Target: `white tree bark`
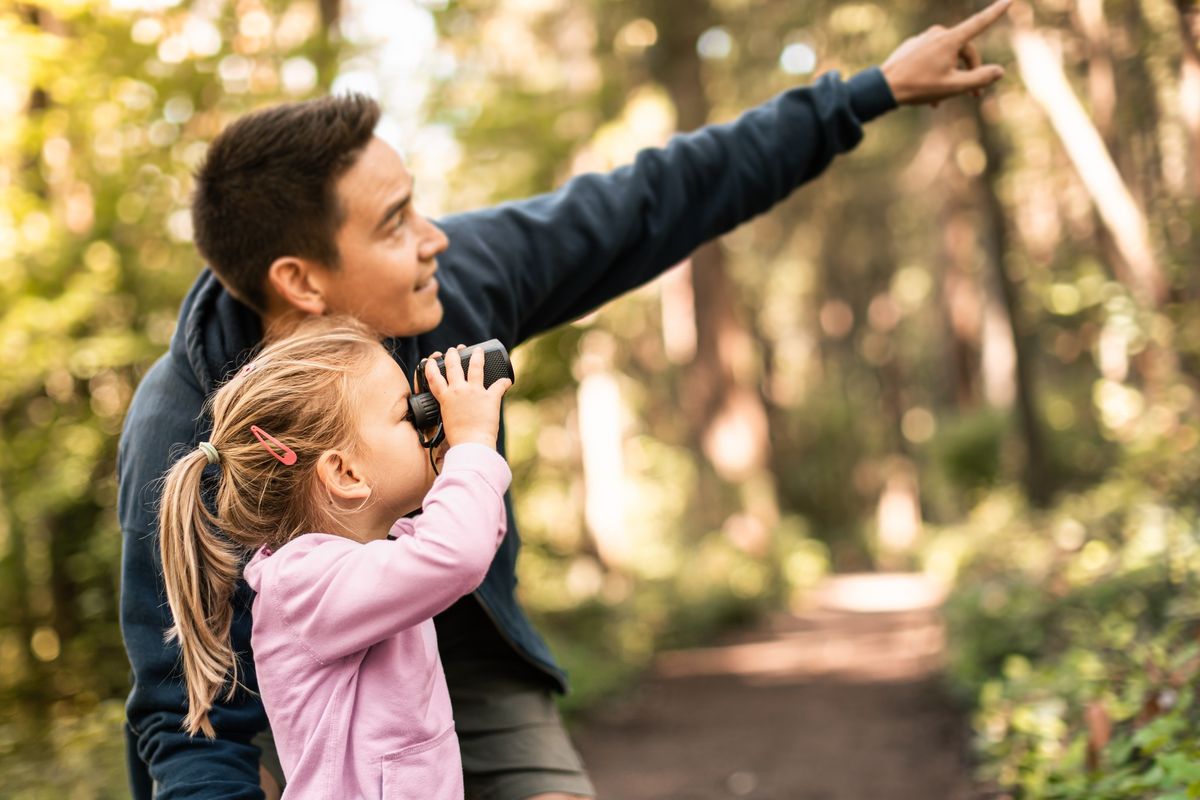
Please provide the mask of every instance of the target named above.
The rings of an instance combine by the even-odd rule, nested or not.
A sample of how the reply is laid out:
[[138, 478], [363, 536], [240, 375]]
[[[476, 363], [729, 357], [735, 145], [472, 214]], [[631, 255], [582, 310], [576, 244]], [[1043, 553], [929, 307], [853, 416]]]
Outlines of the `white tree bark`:
[[1165, 296], [1166, 284], [1151, 247], [1146, 219], [1118, 171], [1096, 127], [1085, 111], [1064, 73], [1061, 50], [1057, 42], [1031, 28], [1018, 28], [1013, 32], [1012, 40], [1021, 76], [1031, 96], [1048, 116], [1062, 144], [1093, 201], [1125, 264], [1118, 266], [1118, 273], [1141, 303], [1150, 307], [1159, 307]]

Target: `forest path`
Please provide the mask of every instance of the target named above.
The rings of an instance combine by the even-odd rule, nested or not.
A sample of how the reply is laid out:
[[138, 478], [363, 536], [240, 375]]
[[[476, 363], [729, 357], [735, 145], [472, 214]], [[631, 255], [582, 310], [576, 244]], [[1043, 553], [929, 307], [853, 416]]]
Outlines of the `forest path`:
[[939, 614], [940, 591], [921, 576], [898, 573], [832, 577], [815, 594], [812, 611], [772, 619], [755, 631], [728, 637], [714, 647], [664, 653], [650, 676], [627, 697], [593, 713], [574, 734], [602, 800], [725, 800], [967, 800], [973, 796], [961, 720], [940, 692], [938, 682], [946, 637]]

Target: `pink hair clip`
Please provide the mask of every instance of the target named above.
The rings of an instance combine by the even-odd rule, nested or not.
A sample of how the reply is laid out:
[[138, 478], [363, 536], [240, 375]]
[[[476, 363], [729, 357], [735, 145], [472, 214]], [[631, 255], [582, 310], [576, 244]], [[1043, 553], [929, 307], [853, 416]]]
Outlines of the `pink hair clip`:
[[[297, 461], [297, 455], [292, 449], [284, 444], [256, 425], [251, 425], [250, 430], [267, 451], [279, 461], [286, 466], [294, 465]], [[282, 453], [272, 448], [271, 444], [273, 444], [282, 450]]]
[[242, 367], [237, 374], [240, 377], [254, 371], [269, 359], [259, 357], [251, 360]]

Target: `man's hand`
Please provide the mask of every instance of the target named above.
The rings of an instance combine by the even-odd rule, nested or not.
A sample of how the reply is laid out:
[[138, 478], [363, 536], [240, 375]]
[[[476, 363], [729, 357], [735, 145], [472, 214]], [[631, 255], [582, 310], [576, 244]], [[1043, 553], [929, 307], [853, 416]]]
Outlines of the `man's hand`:
[[1013, 0], [995, 0], [991, 5], [950, 29], [937, 25], [914, 37], [905, 40], [884, 62], [882, 70], [898, 104], [937, 104], [940, 100], [967, 92], [978, 94], [981, 89], [992, 84], [1004, 75], [1004, 68], [998, 65], [983, 65], [978, 50], [972, 41], [1007, 12]]

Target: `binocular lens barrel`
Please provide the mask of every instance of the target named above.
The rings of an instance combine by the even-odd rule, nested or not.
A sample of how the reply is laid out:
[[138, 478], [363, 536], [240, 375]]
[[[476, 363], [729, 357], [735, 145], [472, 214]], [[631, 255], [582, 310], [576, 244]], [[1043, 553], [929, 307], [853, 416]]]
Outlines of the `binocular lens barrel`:
[[[499, 340], [492, 339], [467, 347], [459, 352], [464, 374], [475, 350], [481, 350], [484, 361], [484, 386], [489, 387], [502, 377], [513, 381], [515, 376], [507, 350]], [[414, 376], [419, 392], [409, 397], [409, 404], [415, 427], [420, 431], [427, 431], [439, 425], [441, 421], [440, 405], [430, 391], [425, 373], [426, 365], [429, 359], [421, 359], [416, 369]], [[442, 376], [446, 376], [445, 355], [435, 358], [435, 363]], [[434, 439], [424, 443], [429, 447], [436, 446], [444, 436], [440, 429]]]

